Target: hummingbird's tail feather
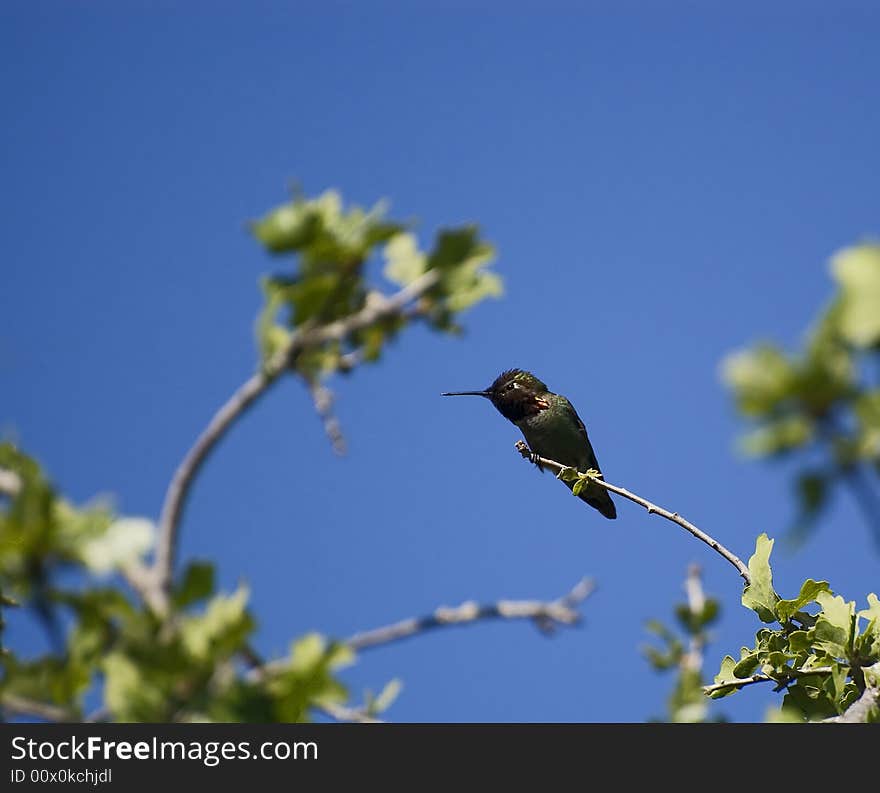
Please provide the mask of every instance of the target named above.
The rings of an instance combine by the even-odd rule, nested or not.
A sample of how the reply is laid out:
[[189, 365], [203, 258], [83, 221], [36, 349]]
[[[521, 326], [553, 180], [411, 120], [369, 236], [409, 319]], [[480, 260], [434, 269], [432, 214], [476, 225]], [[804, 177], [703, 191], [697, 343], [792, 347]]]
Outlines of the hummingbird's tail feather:
[[616, 519], [617, 515], [615, 505], [613, 501], [605, 490], [602, 495], [597, 497], [591, 497], [581, 496], [582, 500], [599, 511], [605, 517], [609, 519]]
[[[616, 519], [617, 515], [615, 505], [607, 490], [597, 488], [589, 494], [581, 493], [578, 497], [600, 512], [605, 517], [609, 519]], [[595, 491], [600, 489], [600, 493]]]

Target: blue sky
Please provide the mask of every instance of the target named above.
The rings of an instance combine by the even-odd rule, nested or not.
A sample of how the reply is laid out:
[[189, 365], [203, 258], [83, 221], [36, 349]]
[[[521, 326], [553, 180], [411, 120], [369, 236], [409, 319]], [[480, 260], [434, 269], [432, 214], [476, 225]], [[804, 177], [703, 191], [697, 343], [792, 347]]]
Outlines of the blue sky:
[[[530, 368], [577, 406], [608, 478], [689, 517], [746, 559], [759, 532], [781, 537], [793, 512], [786, 470], [742, 460], [733, 451], [739, 424], [717, 374], [722, 356], [747, 342], [771, 337], [793, 348], [831, 291], [827, 257], [878, 229], [877, 10], [869, 3], [705, 4], [471, 4], [123, 3], [6, 2], [0, 10], [0, 83], [5, 101], [0, 143], [3, 282], [0, 303], [0, 428], [41, 460], [59, 487], [76, 501], [108, 492], [124, 514], [156, 516], [173, 468], [212, 412], [254, 368], [253, 321], [259, 306], [258, 276], [278, 267], [248, 234], [244, 223], [284, 200], [293, 179], [311, 194], [332, 186], [362, 205], [387, 196], [396, 217], [416, 217], [426, 245], [439, 226], [475, 221], [497, 246], [506, 295], [469, 313], [461, 341], [416, 330], [401, 339], [379, 365], [334, 384], [350, 454], [335, 459], [303, 389], [293, 381], [277, 387], [228, 435], [195, 487], [183, 530], [182, 555], [215, 558], [225, 588], [247, 580], [260, 622], [257, 644], [265, 654], [284, 653], [291, 638], [310, 629], [340, 636], [467, 599], [555, 598], [586, 573], [599, 582], [582, 627], [546, 640], [527, 624], [495, 624], [445, 631], [365, 654], [344, 676], [355, 694], [399, 676], [405, 688], [387, 717], [397, 721], [640, 721], [661, 713], [672, 680], [653, 674], [639, 652], [648, 618], [670, 619], [690, 561], [704, 565], [706, 589], [724, 605], [708, 664], [752, 641], [758, 623], [739, 605], [740, 581], [730, 566], [676, 527], [620, 502], [618, 521], [609, 523], [522, 462], [512, 448], [518, 432], [484, 402], [441, 400], [443, 390], [483, 387], [508, 366]], [[853, 505], [841, 496], [804, 549], [773, 554], [777, 589], [790, 596], [806, 577], [824, 578], [849, 599], [877, 590], [879, 558]], [[736, 720], [761, 720], [774, 694], [755, 685], [717, 708]], [[8, 637], [12, 646], [37, 647], [33, 625], [16, 619]]]

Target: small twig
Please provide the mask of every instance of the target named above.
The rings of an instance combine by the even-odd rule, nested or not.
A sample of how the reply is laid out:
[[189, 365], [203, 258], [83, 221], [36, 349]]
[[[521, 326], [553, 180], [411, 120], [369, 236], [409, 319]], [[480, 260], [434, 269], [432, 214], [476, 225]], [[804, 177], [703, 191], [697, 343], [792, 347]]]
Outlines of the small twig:
[[399, 314], [438, 283], [441, 275], [435, 268], [420, 276], [389, 298], [374, 295], [361, 310], [352, 315], [324, 325], [302, 327], [291, 336], [287, 345], [264, 364], [262, 369], [242, 384], [215, 414], [181, 461], [168, 487], [159, 522], [157, 548], [153, 567], [150, 600], [157, 605], [160, 613], [166, 609], [173, 571], [179, 524], [192, 483], [206, 460], [217, 444], [240, 416], [279, 379], [280, 375], [294, 364], [303, 351], [336, 341], [341, 341], [355, 333], [383, 319]]
[[338, 419], [333, 411], [333, 392], [325, 386], [316, 378], [308, 377], [306, 381], [317, 412], [322, 421], [325, 432], [335, 453], [340, 456], [346, 455], [346, 442]]
[[531, 619], [542, 632], [548, 633], [560, 625], [576, 625], [582, 617], [575, 607], [593, 592], [595, 586], [592, 580], [584, 578], [564, 597], [551, 602], [533, 601], [500, 600], [495, 603], [480, 605], [471, 600], [456, 607], [441, 607], [422, 617], [408, 619], [351, 636], [345, 643], [355, 651], [359, 651], [405, 639], [436, 628], [465, 624], [487, 619]]
[[[745, 686], [757, 683], [772, 681], [778, 684], [779, 680], [764, 674], [760, 673], [748, 677], [724, 681], [702, 687], [704, 694], [708, 695], [714, 692], [730, 688], [741, 688]], [[792, 670], [787, 674], [787, 678], [791, 680], [801, 677], [817, 674], [829, 674], [833, 671], [833, 667], [819, 667], [811, 669]]]
[[[651, 514], [656, 514], [675, 523], [688, 531], [695, 537], [708, 545], [732, 564], [748, 586], [751, 582], [748, 567], [734, 554], [716, 540], [679, 515], [656, 505], [624, 488], [608, 483], [598, 475], [594, 475], [583, 472], [578, 472], [579, 476], [586, 478], [609, 491], [617, 494], [644, 507]], [[526, 443], [521, 440], [516, 443], [517, 449], [523, 457], [553, 471], [557, 474], [572, 468], [532, 453]]]
[[233, 423], [271, 385], [281, 372], [281, 368], [267, 367], [248, 378], [217, 412], [181, 462], [173, 477], [166, 494], [159, 525], [156, 554], [152, 572], [151, 586], [154, 592], [149, 599], [159, 604], [159, 613], [165, 610], [171, 581], [179, 522], [185, 501], [194, 478], [211, 451]]

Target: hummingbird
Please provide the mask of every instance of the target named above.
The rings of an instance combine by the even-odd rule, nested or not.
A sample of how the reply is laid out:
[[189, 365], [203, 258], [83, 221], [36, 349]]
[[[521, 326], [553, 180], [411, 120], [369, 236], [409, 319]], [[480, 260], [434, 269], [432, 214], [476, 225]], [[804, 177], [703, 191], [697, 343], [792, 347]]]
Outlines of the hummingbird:
[[[571, 403], [565, 396], [551, 392], [544, 382], [526, 370], [511, 369], [501, 373], [487, 389], [478, 391], [446, 392], [442, 396], [474, 395], [487, 398], [501, 414], [521, 430], [532, 452], [583, 472], [592, 469], [601, 472], [584, 424]], [[607, 490], [596, 487], [582, 490], [579, 497], [609, 519], [616, 519], [616, 508]], [[573, 488], [574, 482], [564, 482], [569, 488]]]

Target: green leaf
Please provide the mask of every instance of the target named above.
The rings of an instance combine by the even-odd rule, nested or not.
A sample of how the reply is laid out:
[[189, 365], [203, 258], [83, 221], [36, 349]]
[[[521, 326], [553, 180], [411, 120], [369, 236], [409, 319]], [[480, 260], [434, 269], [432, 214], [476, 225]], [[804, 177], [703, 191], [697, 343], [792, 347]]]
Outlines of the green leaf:
[[355, 657], [354, 653], [348, 645], [336, 642], [330, 643], [319, 633], [311, 632], [299, 638], [292, 644], [290, 669], [298, 674], [310, 674], [316, 666], [326, 664], [330, 668], [337, 669], [351, 664]]
[[112, 652], [105, 657], [101, 665], [104, 676], [104, 702], [117, 721], [162, 721], [166, 708], [166, 692], [162, 686], [133, 660], [121, 652]]
[[214, 565], [209, 562], [200, 562], [196, 561], [187, 565], [181, 580], [174, 593], [173, 598], [174, 604], [179, 610], [206, 598], [213, 594], [215, 585], [215, 574]]
[[726, 356], [721, 366], [723, 380], [734, 391], [739, 409], [745, 416], [763, 417], [789, 396], [795, 376], [793, 366], [783, 352], [776, 347], [768, 344], [762, 344], [753, 349], [739, 351]]
[[499, 297], [503, 291], [501, 278], [487, 269], [494, 259], [494, 250], [492, 246], [479, 240], [477, 226], [466, 226], [459, 229], [446, 229], [439, 233], [433, 250], [428, 259], [428, 269], [437, 268], [443, 272], [440, 282], [431, 292], [431, 296], [442, 301], [441, 317], [445, 312], [456, 313], [465, 310], [486, 297]]
[[119, 518], [111, 524], [102, 535], [86, 541], [80, 548], [80, 555], [87, 568], [98, 574], [107, 574], [141, 559], [154, 545], [157, 528], [149, 518]]
[[791, 668], [787, 663], [795, 657], [791, 653], [777, 650], [766, 653], [762, 657], [762, 672], [772, 677], [786, 677]]
[[311, 672], [323, 660], [327, 644], [326, 639], [320, 634], [314, 632], [305, 635], [294, 642], [291, 651], [290, 669], [296, 673], [303, 674]]
[[291, 252], [298, 250], [308, 245], [316, 238], [321, 228], [321, 217], [310, 202], [296, 200], [291, 203], [283, 205], [267, 214], [264, 218], [251, 224], [251, 232], [273, 253]]
[[181, 639], [186, 650], [197, 662], [228, 655], [239, 648], [253, 627], [253, 622], [246, 610], [248, 591], [246, 587], [240, 587], [233, 595], [217, 595], [210, 601], [203, 615], [188, 615], [181, 620], [180, 627]]
[[44, 656], [32, 661], [22, 662], [10, 654], [3, 657], [2, 662], [4, 673], [2, 684], [2, 692], [42, 702], [50, 702], [57, 705], [68, 706], [78, 709], [79, 703], [91, 683], [90, 669], [75, 659], [67, 659], [51, 656]]
[[416, 238], [412, 233], [397, 233], [386, 245], [384, 249], [384, 255], [386, 263], [383, 273], [388, 280], [398, 285], [405, 286], [423, 274], [427, 268], [427, 257], [419, 250]]
[[286, 289], [286, 296], [292, 311], [291, 324], [296, 327], [317, 316], [331, 318], [357, 310], [363, 300], [355, 301], [355, 282], [346, 281], [347, 287], [343, 282], [344, 276], [339, 273], [311, 275], [288, 285]]
[[259, 282], [264, 295], [265, 301], [255, 323], [255, 333], [262, 360], [268, 360], [287, 346], [290, 338], [290, 331], [278, 324], [278, 316], [281, 310], [286, 304], [288, 299], [285, 286], [275, 279], [265, 277]]
[[828, 582], [824, 581], [815, 581], [812, 579], [807, 579], [803, 584], [799, 594], [796, 598], [779, 600], [776, 609], [780, 621], [785, 622], [791, 619], [794, 614], [808, 604], [816, 601], [817, 595], [821, 592], [830, 592]]
[[880, 389], [874, 389], [860, 394], [856, 399], [853, 408], [858, 421], [858, 454], [861, 459], [876, 460], [880, 457]]
[[646, 646], [641, 649], [643, 653], [654, 668], [658, 670], [663, 670], [675, 667], [679, 664], [684, 652], [683, 644], [673, 632], [658, 620], [649, 620], [646, 624], [646, 630], [661, 639], [666, 646], [664, 651], [651, 646]]
[[733, 668], [732, 673], [735, 678], [743, 679], [752, 675], [758, 664], [758, 653], [750, 653], [737, 662]]
[[329, 190], [309, 201], [301, 196], [273, 210], [250, 226], [252, 233], [273, 253], [299, 253], [304, 267], [313, 272], [321, 269], [330, 262], [347, 262], [366, 258], [372, 247], [388, 240], [402, 228], [399, 224], [383, 221], [387, 206], [381, 201], [368, 212], [356, 206], [345, 209], [338, 191]]
[[876, 345], [880, 339], [880, 261], [880, 244], [864, 244], [841, 250], [831, 258], [832, 272], [840, 287], [839, 306], [839, 330], [843, 337], [856, 347], [867, 348]]
[[659, 620], [655, 619], [648, 619], [645, 624], [645, 629], [650, 633], [663, 639], [668, 642], [675, 640], [675, 634]]
[[137, 619], [136, 609], [119, 589], [107, 588], [91, 589], [59, 596], [59, 602], [68, 606], [78, 618], [69, 631], [67, 641], [67, 650], [68, 658], [92, 668], [96, 667], [99, 661], [118, 639], [123, 630]]
[[788, 686], [786, 695], [783, 700], [783, 708], [789, 710], [802, 713], [806, 720], [820, 720], [837, 715], [837, 709], [820, 676], [816, 675], [798, 679], [794, 684]]
[[713, 598], [706, 598], [701, 611], [696, 613], [686, 604], [681, 604], [676, 607], [676, 615], [681, 625], [689, 634], [694, 635], [699, 633], [717, 618], [719, 611], [719, 602]]
[[311, 706], [324, 702], [344, 702], [347, 696], [345, 688], [330, 672], [352, 661], [354, 654], [348, 646], [337, 643], [328, 643], [324, 637], [316, 633], [309, 633], [292, 643], [290, 662], [275, 674], [269, 682], [269, 690], [276, 699], [279, 715], [282, 720], [291, 721], [305, 720]]
[[814, 422], [806, 416], [797, 414], [791, 414], [769, 421], [765, 425], [746, 434], [741, 440], [740, 445], [743, 452], [749, 456], [760, 457], [776, 456], [804, 446], [813, 439], [814, 429]]
[[[736, 679], [734, 670], [738, 662], [731, 655], [726, 655], [722, 660], [719, 673], [714, 678], [714, 684], [724, 683]], [[731, 687], [717, 690], [709, 694], [710, 698], [716, 699], [728, 696], [737, 692], [738, 688], [732, 685]]]
[[874, 592], [867, 595], [868, 609], [860, 610], [857, 615], [859, 618], [864, 619], [873, 624], [875, 630], [880, 636], [880, 600]]
[[831, 672], [828, 676], [826, 688], [837, 707], [839, 714], [843, 709], [843, 703], [847, 700], [851, 690], [854, 686], [847, 688], [847, 678], [850, 671], [848, 667], [833, 663]]
[[559, 471], [556, 477], [562, 481], [567, 482], [574, 482], [579, 481], [580, 478], [577, 469], [573, 467], [565, 467]]
[[792, 631], [788, 636], [790, 649], [793, 653], [797, 654], [807, 652], [811, 647], [811, 636], [809, 631], [801, 630]]
[[854, 602], [846, 602], [841, 596], [835, 596], [828, 592], [820, 592], [815, 598], [822, 608], [813, 631], [813, 645], [834, 658], [847, 658], [850, 652], [854, 611], [855, 606]]
[[702, 680], [698, 671], [691, 669], [682, 669], [679, 675], [668, 702], [668, 706], [671, 717], [672, 723], [697, 723], [704, 722], [708, 713], [708, 704], [702, 690]]
[[767, 537], [766, 533], [762, 533], [756, 540], [756, 549], [748, 564], [750, 573], [751, 583], [745, 588], [742, 598], [742, 605], [755, 611], [763, 622], [770, 623], [777, 621], [776, 606], [780, 598], [775, 592], [772, 585], [772, 575], [769, 563], [769, 558], [774, 542]]
[[656, 648], [649, 646], [644, 646], [643, 651], [646, 658], [653, 668], [660, 671], [669, 669], [678, 665], [681, 655], [680, 648], [672, 648], [668, 651], [662, 651]]
[[804, 723], [804, 719], [799, 709], [788, 707], [777, 708], [772, 706], [765, 711], [765, 723]]

